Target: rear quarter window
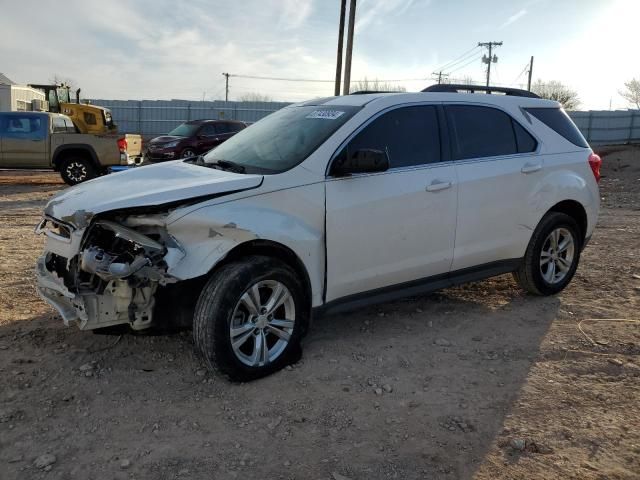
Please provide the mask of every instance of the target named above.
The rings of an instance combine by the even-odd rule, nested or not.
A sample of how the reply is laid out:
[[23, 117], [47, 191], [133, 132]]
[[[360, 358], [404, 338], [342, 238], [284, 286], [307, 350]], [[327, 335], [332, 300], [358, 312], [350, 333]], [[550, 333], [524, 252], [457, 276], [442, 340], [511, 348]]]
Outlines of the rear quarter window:
[[525, 111], [532, 115], [560, 135], [570, 142], [579, 147], [588, 148], [589, 146], [579, 130], [572, 121], [563, 109], [559, 108], [526, 108]]

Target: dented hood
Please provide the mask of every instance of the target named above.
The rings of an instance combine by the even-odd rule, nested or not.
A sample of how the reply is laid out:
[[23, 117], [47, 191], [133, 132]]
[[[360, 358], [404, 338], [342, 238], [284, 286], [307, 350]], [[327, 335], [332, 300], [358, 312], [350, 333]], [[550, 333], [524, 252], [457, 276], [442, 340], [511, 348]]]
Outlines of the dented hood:
[[193, 198], [205, 197], [255, 188], [262, 183], [263, 176], [242, 174], [189, 164], [182, 161], [173, 161], [160, 164], [133, 168], [127, 171], [110, 174], [75, 186], [65, 190], [52, 198], [45, 207], [45, 214], [82, 228], [95, 214], [125, 208], [153, 206], [189, 200]]

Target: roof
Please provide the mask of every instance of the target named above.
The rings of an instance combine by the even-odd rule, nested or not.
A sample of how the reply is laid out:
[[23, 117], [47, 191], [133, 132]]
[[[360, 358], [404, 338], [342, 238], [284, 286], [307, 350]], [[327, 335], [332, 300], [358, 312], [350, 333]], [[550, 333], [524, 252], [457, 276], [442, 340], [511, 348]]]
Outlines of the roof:
[[51, 112], [33, 111], [12, 111], [8, 112], [0, 112], [4, 116], [22, 116], [26, 114], [33, 116], [42, 116], [57, 117], [61, 117], [68, 118], [67, 115], [56, 113]]
[[191, 124], [195, 124], [214, 123], [244, 123], [244, 122], [236, 120], [218, 119], [198, 119], [194, 120], [190, 120], [184, 123]]
[[372, 93], [323, 98], [310, 101], [297, 105], [352, 106], [362, 107], [368, 104], [373, 104], [385, 98], [390, 100], [394, 104], [429, 101], [436, 102], [470, 102], [508, 106], [557, 106], [557, 102], [536, 98], [499, 94], [469, 93], [434, 92], [404, 92], [400, 93]]
[[16, 83], [14, 82], [2, 73], [0, 73], [0, 84], [9, 85], [16, 85]]

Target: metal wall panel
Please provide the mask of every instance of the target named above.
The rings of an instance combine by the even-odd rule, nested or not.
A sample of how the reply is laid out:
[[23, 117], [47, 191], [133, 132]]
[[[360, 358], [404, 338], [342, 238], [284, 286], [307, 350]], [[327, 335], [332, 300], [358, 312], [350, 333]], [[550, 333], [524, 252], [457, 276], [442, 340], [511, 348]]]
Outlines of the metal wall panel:
[[[244, 102], [165, 100], [113, 100], [97, 99], [91, 100], [92, 104], [103, 106], [111, 109], [114, 120], [122, 133], [140, 133], [147, 138], [164, 134], [186, 121], [200, 119], [225, 119], [238, 120], [251, 123], [257, 121], [271, 113], [290, 104], [286, 102]], [[596, 145], [640, 142], [640, 110], [635, 110], [621, 111], [578, 111], [568, 112], [571, 117], [590, 144]]]

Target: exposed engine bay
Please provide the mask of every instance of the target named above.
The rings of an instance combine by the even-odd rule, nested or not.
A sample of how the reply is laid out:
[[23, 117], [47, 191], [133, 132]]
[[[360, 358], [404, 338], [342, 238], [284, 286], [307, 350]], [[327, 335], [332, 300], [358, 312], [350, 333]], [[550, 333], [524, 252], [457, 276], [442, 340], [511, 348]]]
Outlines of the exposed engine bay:
[[178, 244], [166, 231], [164, 221], [165, 215], [129, 216], [95, 220], [83, 231], [51, 218], [45, 218], [37, 228], [37, 232], [47, 235], [47, 253], [38, 260], [37, 271], [39, 278], [38, 290], [42, 297], [60, 311], [66, 323], [77, 321], [80, 329], [92, 329], [127, 323], [135, 330], [147, 329], [152, 324], [157, 288], [178, 281], [167, 273], [169, 265], [179, 261], [184, 255]]

